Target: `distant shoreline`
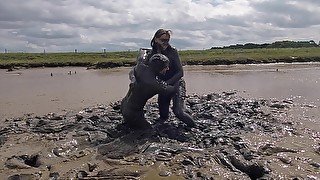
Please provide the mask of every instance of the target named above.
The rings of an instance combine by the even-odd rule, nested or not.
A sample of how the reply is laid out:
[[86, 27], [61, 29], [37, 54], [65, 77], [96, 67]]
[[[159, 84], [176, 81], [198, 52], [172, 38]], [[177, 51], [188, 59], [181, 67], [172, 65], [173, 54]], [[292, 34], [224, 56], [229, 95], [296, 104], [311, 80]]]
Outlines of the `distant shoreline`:
[[[285, 63], [302, 62], [320, 62], [320, 48], [287, 48], [265, 49], [229, 49], [193, 50], [189, 50], [179, 51], [181, 60], [184, 65], [220, 65], [243, 64], [254, 64], [277, 63], [281, 62]], [[90, 53], [81, 52], [77, 53], [4, 53], [0, 54], [0, 69], [4, 69], [13, 70], [20, 67], [25, 68], [50, 67], [58, 67], [73, 66], [86, 67], [96, 69], [120, 67], [127, 67], [134, 66], [136, 62], [137, 51], [124, 51], [122, 52]]]

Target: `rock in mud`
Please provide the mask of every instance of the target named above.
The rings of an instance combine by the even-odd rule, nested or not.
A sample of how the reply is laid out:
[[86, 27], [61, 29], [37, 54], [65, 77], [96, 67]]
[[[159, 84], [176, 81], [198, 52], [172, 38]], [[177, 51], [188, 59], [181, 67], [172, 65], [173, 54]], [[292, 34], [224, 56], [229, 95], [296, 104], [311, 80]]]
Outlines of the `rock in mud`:
[[26, 169], [34, 167], [39, 167], [42, 163], [40, 159], [40, 155], [36, 154], [37, 155], [30, 155], [32, 156], [27, 155], [17, 156], [12, 156], [10, 159], [9, 157], [5, 163], [6, 167], [13, 169]]
[[163, 177], [167, 177], [171, 175], [171, 172], [169, 171], [160, 171], [159, 174], [159, 176]]
[[319, 169], [320, 167], [320, 163], [318, 162], [311, 162], [310, 165], [312, 165], [314, 167]]
[[142, 170], [138, 169], [138, 170], [123, 168], [113, 168], [113, 169], [101, 171], [98, 172], [97, 177], [101, 178], [116, 179], [137, 179], [145, 172]]
[[40, 179], [40, 177], [32, 174], [17, 174], [15, 175], [9, 176], [7, 180], [27, 180]]
[[259, 148], [259, 152], [263, 154], [268, 155], [276, 154], [282, 152], [287, 152], [296, 153], [299, 151], [292, 149], [283, 147], [279, 147], [272, 144], [267, 144]]

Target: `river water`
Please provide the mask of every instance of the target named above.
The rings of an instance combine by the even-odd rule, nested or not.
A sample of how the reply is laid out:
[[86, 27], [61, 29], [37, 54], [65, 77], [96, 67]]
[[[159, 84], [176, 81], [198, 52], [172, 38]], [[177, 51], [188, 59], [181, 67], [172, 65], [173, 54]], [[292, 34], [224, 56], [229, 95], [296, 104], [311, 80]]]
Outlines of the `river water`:
[[[319, 98], [320, 86], [320, 63], [296, 63], [294, 64], [268, 64], [246, 65], [210, 66], [184, 66], [185, 73], [184, 77], [187, 84], [187, 94], [205, 94], [213, 92], [220, 93], [224, 91], [237, 91], [239, 95], [248, 98], [278, 99], [279, 100], [290, 99], [294, 102], [291, 108], [285, 109], [285, 114], [278, 118], [285, 123], [295, 122], [294, 129], [287, 129], [286, 131], [268, 134], [254, 132], [241, 134], [241, 138], [257, 153], [258, 148], [266, 144], [297, 150], [297, 153], [279, 153], [262, 157], [268, 161], [273, 173], [277, 175], [278, 179], [295, 179], [291, 177], [311, 177], [307, 179], [317, 179], [319, 175], [319, 169], [309, 164], [315, 161], [315, 166], [319, 165], [320, 135], [320, 102]], [[128, 73], [131, 68], [119, 68], [99, 70], [88, 70], [82, 67], [65, 67], [61, 68], [47, 68], [25, 69], [12, 71], [0, 70], [0, 123], [11, 117], [19, 117], [25, 114], [42, 115], [52, 112], [64, 114], [70, 111], [77, 112], [86, 107], [94, 106], [98, 104], [108, 104], [124, 97], [128, 89]], [[10, 134], [8, 141], [2, 148], [1, 154], [6, 158], [1, 159], [2, 164], [14, 154], [19, 154], [27, 152], [37, 152], [47, 148], [48, 143], [53, 143], [52, 138], [48, 141], [38, 135], [31, 142], [30, 135], [23, 137], [27, 134], [17, 134], [18, 137]], [[81, 161], [72, 163], [76, 168], [88, 163], [88, 157], [92, 160], [91, 155]], [[62, 174], [65, 169], [70, 168], [70, 163], [59, 166]], [[0, 168], [0, 173], [7, 175], [6, 170]], [[283, 163], [280, 159], [294, 162]], [[38, 137], [41, 137], [41, 144], [39, 140]]]
[[[46, 68], [24, 69], [8, 72], [5, 70], [0, 70], [0, 115], [1, 119], [20, 116], [27, 113], [42, 115], [52, 112], [60, 112], [73, 110], [77, 111], [83, 108], [99, 104], [107, 104], [119, 100], [124, 96], [128, 89], [128, 73], [131, 68], [121, 68], [98, 70], [88, 70], [83, 67], [64, 67], [62, 68]], [[303, 103], [319, 106], [320, 78], [320, 63], [296, 63], [294, 64], [269, 64], [247, 65], [195, 66], [184, 66], [185, 75], [184, 75], [187, 85], [187, 94], [195, 93], [202, 94], [213, 92], [221, 92], [225, 91], [236, 90], [243, 96], [253, 98], [274, 98], [281, 99], [290, 98]]]

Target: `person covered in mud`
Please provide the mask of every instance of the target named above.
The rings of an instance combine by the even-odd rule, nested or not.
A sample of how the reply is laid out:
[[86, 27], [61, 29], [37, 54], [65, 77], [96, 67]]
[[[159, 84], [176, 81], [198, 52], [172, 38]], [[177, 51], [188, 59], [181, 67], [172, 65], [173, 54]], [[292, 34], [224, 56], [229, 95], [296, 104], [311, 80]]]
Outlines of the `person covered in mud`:
[[169, 65], [169, 70], [164, 74], [160, 74], [158, 78], [168, 83], [166, 84], [173, 85], [178, 83], [179, 87], [177, 93], [165, 94], [159, 94], [158, 97], [159, 112], [160, 116], [159, 121], [165, 122], [169, 117], [169, 108], [171, 100], [173, 101], [173, 105], [172, 109], [176, 117], [190, 127], [194, 127], [195, 125], [193, 118], [185, 112], [185, 105], [186, 91], [185, 82], [182, 78], [184, 74], [179, 55], [177, 50], [169, 44], [171, 34], [171, 30], [161, 29], [157, 30], [152, 39], [150, 44], [152, 48], [151, 52], [149, 53], [147, 58], [151, 57], [155, 54], [159, 53], [167, 56], [170, 62]]
[[155, 95], [157, 94], [165, 96], [169, 96], [177, 91], [178, 87], [178, 83], [169, 85], [163, 81], [158, 79], [157, 77], [166, 73], [169, 69], [169, 59], [165, 55], [159, 54], [155, 54], [149, 59], [148, 66], [144, 63], [140, 63], [135, 66], [133, 70], [134, 78], [129, 85], [129, 89], [126, 95], [123, 99], [121, 103], [121, 112], [124, 118], [126, 124], [133, 129], [147, 129], [152, 127], [145, 118], [143, 109], [147, 101]]

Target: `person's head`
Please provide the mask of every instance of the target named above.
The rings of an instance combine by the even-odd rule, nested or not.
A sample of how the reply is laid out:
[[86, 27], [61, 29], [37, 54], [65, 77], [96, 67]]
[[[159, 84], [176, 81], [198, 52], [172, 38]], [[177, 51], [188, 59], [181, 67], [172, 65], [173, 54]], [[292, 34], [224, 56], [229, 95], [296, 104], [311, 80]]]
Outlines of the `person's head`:
[[154, 54], [149, 60], [149, 65], [156, 74], [165, 74], [168, 69], [169, 71], [169, 60], [165, 55], [161, 54]]
[[169, 46], [169, 42], [172, 31], [170, 30], [161, 29], [157, 30], [152, 39], [150, 44], [151, 46], [154, 50], [158, 50], [160, 47], [160, 50], [164, 50]]

